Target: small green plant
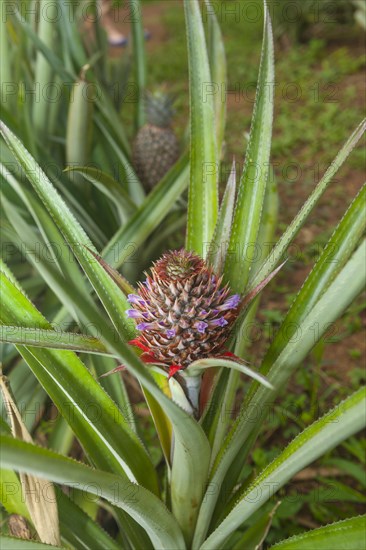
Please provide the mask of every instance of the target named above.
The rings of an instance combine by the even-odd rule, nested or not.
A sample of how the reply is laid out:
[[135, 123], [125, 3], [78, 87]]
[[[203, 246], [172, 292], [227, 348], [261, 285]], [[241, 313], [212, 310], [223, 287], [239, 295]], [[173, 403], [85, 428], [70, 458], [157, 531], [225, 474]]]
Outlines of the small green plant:
[[[147, 196], [135, 194], [126, 173], [121, 187], [105, 173], [83, 165], [75, 169], [102, 191], [106, 202], [122, 225], [99, 248], [98, 227], [85, 213], [78, 221], [79, 204], [48, 175], [7, 124], [1, 123], [4, 156], [2, 165], [4, 234], [12, 253], [10, 265], [2, 261], [0, 271], [2, 306], [0, 315], [4, 362], [11, 367], [0, 383], [5, 412], [0, 422], [3, 518], [16, 514], [28, 521], [38, 542], [16, 538], [13, 517], [9, 534], [1, 535], [2, 547], [180, 549], [258, 548], [266, 539], [272, 522], [281, 516], [281, 504], [273, 501], [292, 477], [339, 444], [347, 445], [348, 452], [362, 461], [362, 445], [351, 437], [365, 426], [366, 388], [362, 387], [304, 429], [294, 440], [271, 457], [253, 445], [280, 391], [319, 341], [315, 354], [322, 354], [322, 340], [332, 325], [362, 291], [365, 280], [365, 256], [366, 184], [352, 200], [283, 319], [271, 316], [280, 325], [257, 371], [245, 364], [246, 342], [244, 335], [258, 308], [258, 294], [281, 268], [287, 250], [318, 201], [365, 131], [366, 120], [355, 129], [271, 252], [264, 245], [273, 237], [277, 207], [277, 188], [269, 177], [273, 108], [274, 63], [271, 21], [264, 1], [264, 32], [257, 91], [244, 167], [237, 187], [235, 165], [230, 174], [224, 195], [219, 205], [218, 180], [225, 125], [225, 103], [207, 91], [226, 82], [224, 46], [218, 22], [209, 1], [205, 2], [210, 42], [206, 38], [198, 0], [185, 0], [190, 82], [190, 157], [184, 154]], [[189, 190], [185, 249], [165, 252], [152, 266], [158, 247], [136, 264], [150, 264], [144, 283], [134, 283], [142, 277], [126, 260], [152, 236], [186, 187], [189, 169]], [[365, 516], [358, 516], [333, 523], [275, 544], [277, 550], [314, 548], [355, 550], [363, 547]], [[51, 401], [60, 413], [45, 447], [34, 444], [31, 434], [37, 420], [22, 415], [14, 397], [15, 389], [18, 397], [27, 395], [27, 406]], [[140, 385], [159, 440], [158, 452], [149, 453], [120, 372], [126, 371]], [[310, 409], [297, 422], [305, 424], [315, 417], [317, 385], [310, 380]], [[249, 383], [233, 419], [240, 372]], [[283, 431], [292, 436], [291, 410], [282, 414]], [[28, 263], [24, 276], [34, 273], [34, 281], [21, 281], [24, 249]], [[113, 518], [114, 539], [103, 528], [106, 515]], [[137, 127], [143, 126], [143, 110], [137, 110]], [[282, 517], [289, 517], [291, 504], [286, 501]], [[33, 435], [48, 439], [42, 426]], [[37, 308], [28, 297], [26, 291], [37, 297]], [[144, 59], [136, 55], [137, 72]], [[129, 280], [116, 270], [122, 265]], [[313, 510], [323, 519], [319, 506]], [[58, 486], [70, 487], [69, 494]]]

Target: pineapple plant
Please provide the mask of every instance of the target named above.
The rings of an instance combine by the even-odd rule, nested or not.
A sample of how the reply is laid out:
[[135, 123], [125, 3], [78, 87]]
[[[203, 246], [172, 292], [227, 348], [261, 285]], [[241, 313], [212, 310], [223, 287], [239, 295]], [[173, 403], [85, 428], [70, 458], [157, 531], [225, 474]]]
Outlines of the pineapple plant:
[[156, 93], [145, 93], [145, 108], [147, 123], [142, 126], [137, 133], [133, 146], [133, 161], [136, 172], [146, 189], [151, 190], [163, 177], [175, 163], [178, 159], [180, 150], [177, 138], [171, 126], [172, 117], [174, 113], [173, 108], [173, 103], [174, 99], [161, 91], [157, 91]]

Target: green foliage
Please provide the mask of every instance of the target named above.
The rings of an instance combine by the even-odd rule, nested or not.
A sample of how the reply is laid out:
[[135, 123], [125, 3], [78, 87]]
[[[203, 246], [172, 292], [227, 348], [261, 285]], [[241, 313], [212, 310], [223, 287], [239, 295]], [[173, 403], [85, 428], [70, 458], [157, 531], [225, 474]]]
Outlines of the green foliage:
[[311, 550], [315, 547], [321, 550], [325, 550], [333, 546], [340, 550], [352, 550], [361, 549], [364, 545], [366, 541], [365, 534], [365, 515], [331, 524], [326, 526], [282, 542], [272, 547], [277, 550]]
[[[26, 103], [21, 87], [5, 106], [2, 133], [2, 208], [5, 250], [9, 252], [0, 269], [2, 301], [0, 319], [6, 382], [16, 395], [11, 410], [5, 405], [1, 416], [2, 519], [15, 512], [31, 520], [29, 501], [22, 496], [24, 474], [55, 483], [61, 548], [131, 548], [182, 549], [252, 548], [281, 539], [281, 523], [306, 505], [319, 523], [346, 519], [300, 535], [296, 526], [293, 538], [277, 543], [273, 548], [362, 548], [364, 517], [348, 518], [323, 506], [330, 485], [339, 499], [356, 506], [364, 501], [364, 441], [354, 436], [365, 426], [366, 388], [328, 387], [320, 399], [326, 401], [330, 391], [335, 406], [323, 416], [317, 413], [321, 379], [306, 370], [309, 353], [320, 366], [329, 329], [352, 305], [365, 285], [365, 187], [349, 198], [342, 220], [323, 237], [323, 249], [315, 264], [311, 255], [306, 260], [313, 265], [298, 294], [294, 288], [285, 314], [269, 309], [260, 312], [268, 322], [276, 324], [277, 332], [264, 352], [259, 371], [244, 362], [246, 343], [243, 335], [256, 315], [259, 299], [251, 302], [277, 272], [286, 253], [328, 187], [332, 192], [336, 175], [365, 132], [366, 123], [353, 124], [351, 136], [329, 136], [330, 143], [344, 144], [292, 221], [284, 229], [272, 251], [259, 259], [245, 247], [263, 247], [274, 236], [278, 205], [278, 190], [270, 163], [275, 92], [272, 25], [266, 1], [262, 5], [264, 25], [261, 61], [256, 69], [258, 51], [246, 65], [241, 58], [239, 71], [258, 72], [257, 92], [244, 164], [237, 193], [234, 163], [220, 207], [218, 189], [227, 104], [206, 91], [226, 84], [225, 42], [214, 3], [185, 0], [188, 64], [190, 103], [190, 148], [147, 197], [132, 168], [126, 129], [122, 121], [127, 104], [112, 95], [106, 37], [97, 18], [89, 49], [79, 33], [81, 3], [72, 2], [73, 19], [65, 17], [66, 3], [60, 1], [61, 21], [37, 23], [31, 15], [13, 14], [3, 24], [4, 82], [51, 82], [67, 87], [57, 103]], [[245, 304], [226, 347], [240, 357], [200, 359], [168, 382], [165, 370], [144, 363], [128, 342], [137, 335], [134, 320], [127, 317], [128, 299], [145, 268], [175, 239], [187, 206], [181, 196], [188, 187], [186, 248], [202, 254], [235, 291], [245, 296]], [[313, 503], [311, 490], [293, 504], [287, 483], [318, 459], [324, 468], [341, 470], [354, 481], [352, 488], [319, 472], [321, 490]], [[147, 81], [142, 19], [136, 16], [132, 23], [134, 71], [139, 92], [134, 112], [136, 129], [143, 124], [142, 93]], [[1, 538], [2, 548], [47, 548], [45, 536], [38, 532], [39, 541], [17, 539], [6, 533]], [[310, 64], [322, 54], [322, 42], [313, 42], [308, 53], [308, 63], [298, 68], [299, 79], [308, 79]], [[143, 394], [148, 426], [135, 417], [137, 399], [126, 390], [125, 381]], [[334, 107], [317, 104], [311, 116], [320, 117], [327, 128], [335, 114]], [[269, 449], [256, 445], [257, 437], [280, 430], [282, 435]], [[280, 392], [296, 375], [307, 393]], [[340, 71], [345, 71], [346, 51], [333, 58]], [[21, 432], [7, 419], [10, 413], [20, 418]], [[276, 146], [284, 152], [291, 138], [284, 135]], [[259, 22], [248, 29], [248, 37], [258, 37]], [[25, 412], [36, 403], [42, 408], [29, 418]], [[323, 58], [324, 72], [332, 79], [332, 66]], [[140, 3], [130, 0], [131, 12], [140, 14]], [[329, 453], [338, 444], [344, 455], [335, 457]], [[93, 83], [93, 93], [87, 97], [82, 93]], [[356, 359], [359, 351], [352, 346], [350, 356]], [[238, 388], [243, 396], [234, 408]], [[239, 371], [246, 376], [245, 386], [239, 380]], [[257, 167], [257, 175], [251, 180], [251, 167]], [[41, 447], [30, 442], [28, 430]], [[60, 415], [51, 427], [56, 407]], [[183, 18], [182, 10], [169, 17]], [[73, 488], [67, 494], [58, 485]], [[10, 403], [3, 389], [3, 404]], [[123, 276], [112, 268], [123, 268]]]

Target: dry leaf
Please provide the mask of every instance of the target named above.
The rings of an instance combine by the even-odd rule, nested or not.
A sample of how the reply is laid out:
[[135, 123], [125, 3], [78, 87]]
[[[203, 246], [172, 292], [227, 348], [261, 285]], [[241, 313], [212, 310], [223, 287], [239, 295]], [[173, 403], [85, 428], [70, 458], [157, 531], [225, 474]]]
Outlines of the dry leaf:
[[15, 514], [9, 515], [8, 524], [9, 530], [12, 535], [18, 538], [29, 540], [31, 539], [31, 533], [25, 518], [22, 516]]
[[[24, 473], [20, 473], [20, 479], [25, 500], [31, 518], [38, 535], [41, 542], [57, 546], [60, 545], [60, 540], [58, 514], [56, 497], [53, 485], [50, 481], [30, 475]], [[9, 387], [8, 382], [5, 376], [0, 375], [0, 387], [8, 416], [10, 420], [12, 435], [17, 438], [29, 443], [34, 443], [23, 421], [12, 396]]]

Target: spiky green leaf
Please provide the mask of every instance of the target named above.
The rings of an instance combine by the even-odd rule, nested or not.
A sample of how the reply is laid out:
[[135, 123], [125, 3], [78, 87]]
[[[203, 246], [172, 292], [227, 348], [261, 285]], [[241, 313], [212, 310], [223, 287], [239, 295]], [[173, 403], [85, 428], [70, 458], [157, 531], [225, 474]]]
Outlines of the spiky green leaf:
[[366, 426], [366, 388], [361, 388], [331, 411], [306, 429], [294, 440], [286, 448], [250, 485], [234, 508], [202, 545], [194, 547], [204, 550], [213, 550], [223, 545], [227, 537], [237, 528], [298, 472], [327, 451], [333, 448], [342, 441]]
[[315, 548], [318, 550], [363, 550], [366, 546], [366, 516], [363, 515], [330, 524], [287, 539], [280, 542], [270, 548], [274, 550], [312, 550]]
[[198, 0], [184, 0], [188, 49], [190, 88], [190, 137], [191, 141], [190, 156], [190, 181], [186, 245], [188, 250], [192, 250], [202, 256], [207, 252], [207, 247], [212, 237], [216, 222], [218, 210], [218, 182], [219, 158], [217, 153], [214, 121], [215, 113], [211, 89], [212, 85], [205, 38]]
[[243, 293], [248, 283], [249, 275], [255, 252], [269, 170], [271, 144], [274, 95], [274, 52], [271, 21], [266, 2], [264, 2], [264, 31], [261, 58], [254, 109], [244, 167], [240, 182], [229, 246], [225, 267], [225, 276], [234, 291]]
[[6, 436], [1, 436], [2, 451], [0, 459], [0, 464], [6, 467], [44, 477], [58, 483], [81, 488], [89, 493], [101, 496], [130, 515], [145, 529], [156, 548], [175, 548], [184, 550], [185, 546], [182, 534], [173, 516], [164, 505], [161, 500], [147, 490], [116, 475], [94, 469], [48, 450], [37, 447]]

